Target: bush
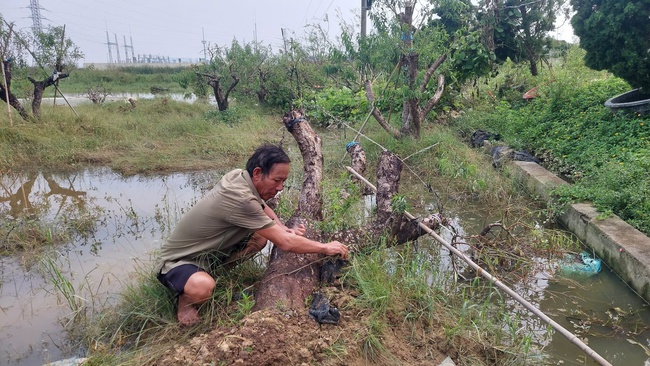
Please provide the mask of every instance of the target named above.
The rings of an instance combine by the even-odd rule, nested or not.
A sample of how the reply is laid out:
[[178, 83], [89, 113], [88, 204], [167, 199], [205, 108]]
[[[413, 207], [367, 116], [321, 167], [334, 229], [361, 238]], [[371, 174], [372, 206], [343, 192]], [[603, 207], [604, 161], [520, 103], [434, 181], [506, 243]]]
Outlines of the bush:
[[298, 105], [309, 111], [309, 117], [310, 123], [325, 127], [332, 125], [339, 125], [341, 121], [350, 122], [357, 121], [363, 119], [368, 112], [368, 103], [363, 91], [355, 92], [347, 88], [340, 88], [328, 87], [315, 94], [312, 98], [304, 98], [298, 101]]
[[559, 192], [565, 201], [590, 200], [602, 213], [614, 213], [640, 230], [650, 234], [650, 198], [647, 194], [649, 180], [647, 176], [650, 145], [650, 116], [627, 112], [612, 112], [604, 106], [605, 100], [630, 88], [626, 82], [607, 73], [589, 70], [580, 62], [576, 62], [582, 51], [571, 50], [561, 68], [539, 78], [538, 97], [529, 102], [514, 105], [505, 100], [489, 105], [484, 104], [466, 113], [457, 123], [464, 130], [484, 129], [501, 134], [503, 140], [512, 147], [530, 151], [542, 159], [550, 170], [569, 177], [576, 184]]

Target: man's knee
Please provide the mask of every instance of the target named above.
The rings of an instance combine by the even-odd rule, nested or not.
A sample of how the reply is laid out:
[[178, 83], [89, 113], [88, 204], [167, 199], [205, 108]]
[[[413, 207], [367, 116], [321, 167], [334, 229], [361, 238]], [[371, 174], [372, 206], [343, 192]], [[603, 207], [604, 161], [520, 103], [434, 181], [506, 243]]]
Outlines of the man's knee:
[[193, 274], [188, 280], [184, 288], [183, 292], [197, 300], [202, 299], [207, 299], [211, 297], [213, 291], [215, 286], [215, 281], [208, 273], [200, 271]]

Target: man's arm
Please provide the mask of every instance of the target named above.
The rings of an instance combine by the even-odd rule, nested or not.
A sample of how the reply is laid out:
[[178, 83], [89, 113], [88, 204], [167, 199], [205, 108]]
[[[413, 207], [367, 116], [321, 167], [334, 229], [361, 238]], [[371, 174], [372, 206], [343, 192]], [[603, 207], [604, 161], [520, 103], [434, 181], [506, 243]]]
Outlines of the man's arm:
[[291, 229], [284, 225], [275, 213], [268, 205], [264, 205], [264, 211], [267, 216], [276, 222], [276, 224], [282, 228], [282, 229], [287, 231], [292, 232], [297, 235], [303, 236], [306, 230], [305, 226], [301, 224], [297, 227]]
[[334, 255], [339, 254], [345, 260], [348, 255], [348, 246], [337, 241], [325, 243], [317, 242], [296, 234], [291, 230], [287, 231], [278, 225], [274, 225], [270, 227], [256, 231], [258, 233], [272, 242], [281, 249], [285, 251], [301, 254], [312, 253], [318, 253], [328, 255]]

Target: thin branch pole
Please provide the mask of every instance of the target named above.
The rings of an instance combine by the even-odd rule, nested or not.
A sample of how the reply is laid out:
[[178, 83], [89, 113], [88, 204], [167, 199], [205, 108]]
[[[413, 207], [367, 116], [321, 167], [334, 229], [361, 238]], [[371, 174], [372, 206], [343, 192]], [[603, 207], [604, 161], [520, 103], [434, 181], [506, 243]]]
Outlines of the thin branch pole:
[[10, 103], [9, 102], [9, 89], [7, 85], [7, 79], [6, 77], [4, 63], [6, 51], [9, 43], [14, 23], [10, 24], [6, 24], [9, 26], [9, 29], [5, 43], [3, 46], [3, 49], [0, 55], [0, 64], [1, 66], [4, 85], [6, 101], [7, 101], [7, 109], [10, 122], [10, 125], [13, 126], [13, 122]]
[[402, 160], [401, 158], [402, 162], [404, 162], [411, 157], [418, 154], [422, 152], [424, 152], [440, 144], [440, 142], [438, 142], [430, 146], [420, 150], [410, 155], [403, 159]]
[[[59, 51], [58, 53], [57, 51], [57, 58], [55, 68], [57, 73], [61, 71], [60, 69], [62, 65], [62, 58], [63, 58], [62, 54], [64, 45], [65, 37], [65, 24], [64, 24], [62, 33], [60, 46]], [[54, 96], [53, 101], [53, 106], [55, 109], [56, 105], [56, 100], [58, 88], [55, 88]], [[55, 82], [55, 86], [59, 87], [58, 86], [58, 78]]]
[[[474, 262], [463, 253], [454, 247], [428, 227], [420, 222], [418, 222], [420, 228], [426, 232], [446, 248], [465, 262], [479, 274], [490, 281], [497, 287], [505, 292], [541, 319], [550, 325], [556, 330], [577, 346], [595, 361], [601, 365], [606, 366], [612, 366], [610, 363], [580, 340], [576, 335], [570, 332], [545, 314], [540, 310], [481, 267]], [[376, 187], [352, 168], [348, 166], [345, 168], [376, 192]], [[403, 213], [411, 220], [417, 219], [406, 211]]]

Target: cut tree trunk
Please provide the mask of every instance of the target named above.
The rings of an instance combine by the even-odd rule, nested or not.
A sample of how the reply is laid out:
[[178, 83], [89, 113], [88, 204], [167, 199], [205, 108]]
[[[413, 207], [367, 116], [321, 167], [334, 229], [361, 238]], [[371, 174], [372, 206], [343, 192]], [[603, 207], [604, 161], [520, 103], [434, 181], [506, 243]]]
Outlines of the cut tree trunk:
[[[308, 228], [306, 237], [315, 240], [338, 240], [347, 244], [354, 248], [360, 248], [376, 244], [382, 236], [388, 237], [387, 242], [392, 245], [404, 243], [416, 239], [425, 233], [418, 228], [417, 222], [413, 222], [400, 213], [393, 212], [391, 202], [399, 187], [399, 181], [403, 163], [396, 155], [386, 151], [381, 155], [377, 172], [377, 216], [371, 224], [357, 229], [338, 232], [326, 237], [310, 229], [315, 221], [322, 220], [322, 179], [323, 159], [321, 147], [321, 140], [305, 119], [302, 111], [293, 111], [283, 116], [283, 122], [296, 140], [302, 154], [304, 166], [303, 184], [297, 209], [287, 223], [288, 228], [301, 223]], [[324, 259], [324, 255], [314, 254], [301, 255], [285, 252], [275, 246], [271, 252], [268, 269], [256, 287], [254, 311], [279, 307], [285, 310], [306, 311], [305, 299], [312, 294], [319, 284], [321, 268]], [[365, 154], [358, 144], [351, 153], [356, 169], [363, 171], [365, 167]], [[433, 215], [421, 221], [436, 230], [442, 220], [439, 216]], [[363, 166], [358, 165], [363, 160]], [[363, 153], [364, 159], [359, 158]]]
[[46, 79], [38, 81], [30, 77], [26, 78], [33, 84], [34, 87], [32, 105], [32, 110], [33, 114], [36, 118], [40, 118], [41, 113], [40, 110], [43, 94], [45, 89], [50, 86], [55, 85], [56, 81], [63, 78], [66, 78], [70, 75], [67, 73], [62, 73], [56, 71]]
[[[320, 261], [324, 256], [317, 254], [297, 254], [286, 252], [275, 246], [271, 252], [268, 268], [257, 288], [255, 297], [256, 303], [253, 310], [272, 308], [280, 305], [284, 308], [297, 309], [305, 309], [305, 299], [312, 293], [318, 282], [320, 275]], [[309, 229], [305, 236], [314, 240], [320, 240], [311, 228], [310, 222], [322, 220], [322, 177], [323, 159], [321, 147], [321, 140], [304, 118], [304, 114], [300, 111], [293, 111], [286, 114], [283, 118], [283, 122], [298, 143], [303, 159], [304, 177], [298, 206], [286, 225], [290, 228], [302, 223]]]
[[7, 103], [15, 109], [25, 121], [31, 119], [29, 114], [22, 105], [18, 99], [11, 91], [11, 81], [12, 77], [11, 64], [12, 64], [10, 60], [3, 60], [4, 69], [5, 73], [5, 84], [0, 85], [0, 99]]

